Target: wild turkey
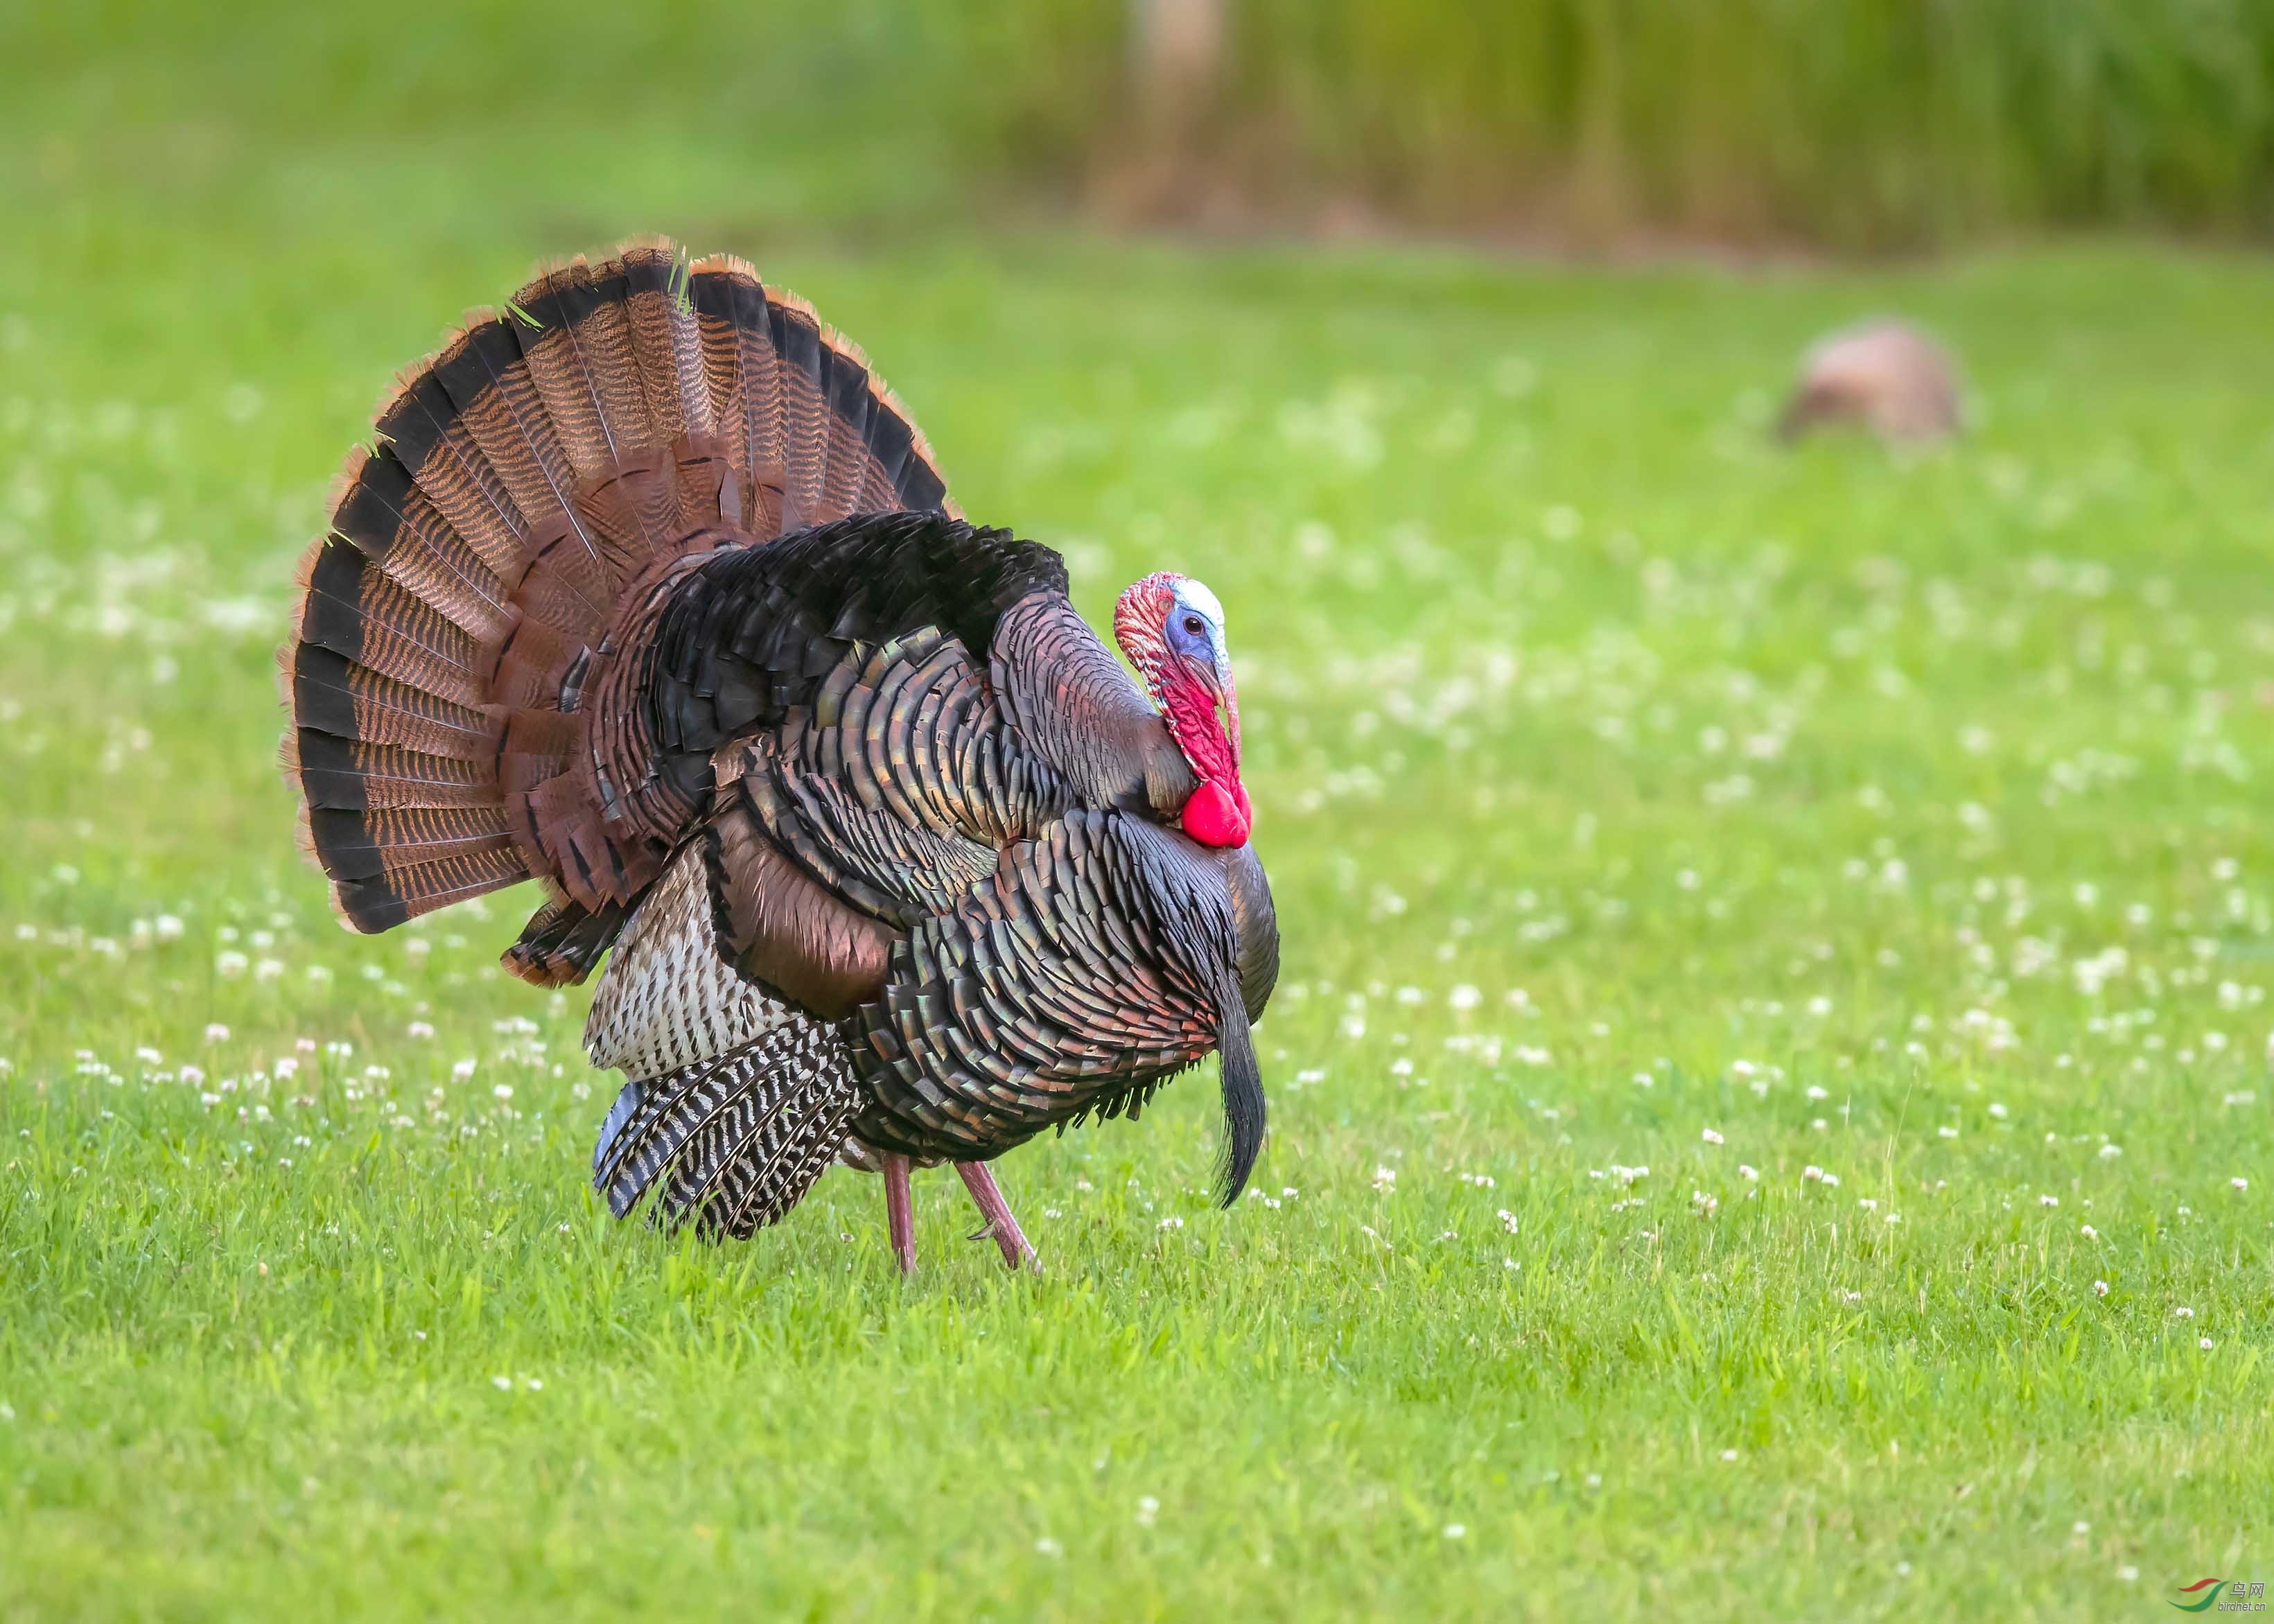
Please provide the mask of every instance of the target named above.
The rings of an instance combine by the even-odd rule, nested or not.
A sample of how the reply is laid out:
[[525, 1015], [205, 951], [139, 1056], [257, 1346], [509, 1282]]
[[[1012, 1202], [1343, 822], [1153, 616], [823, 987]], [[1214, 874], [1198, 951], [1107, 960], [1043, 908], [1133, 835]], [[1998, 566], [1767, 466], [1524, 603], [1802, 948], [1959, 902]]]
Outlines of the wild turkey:
[[328, 532], [308, 553], [284, 667], [287, 777], [301, 798], [303, 846], [326, 871], [344, 923], [371, 932], [531, 876], [551, 892], [503, 959], [516, 975], [546, 987], [582, 981], [613, 945], [584, 1034], [591, 1062], [629, 1076], [600, 1132], [591, 1177], [619, 1217], [655, 1191], [661, 1215], [738, 1237], [783, 1216], [834, 1159], [883, 1171], [894, 1251], [911, 1268], [910, 1163], [955, 1162], [1011, 1264], [1032, 1255], [986, 1164], [1044, 1129], [1127, 1115], [1212, 1049], [1222, 1055], [1224, 1200], [1238, 1196], [1260, 1150], [1266, 1109], [1250, 1034], [1276, 978], [1277, 938], [1269, 891], [1254, 850], [1222, 609], [1198, 581], [1153, 574], [1118, 599], [1114, 630], [1141, 689], [1071, 606], [1057, 553], [960, 517], [925, 440], [858, 351], [734, 259], [687, 259], [660, 241], [547, 270], [404, 378], [347, 464]]
[[1923, 333], [1903, 323], [1884, 319], [1833, 334], [1814, 345], [1803, 360], [1801, 373], [1778, 425], [1781, 437], [1793, 440], [1818, 425], [1838, 423], [1861, 425], [1891, 444], [1927, 442], [1956, 433], [1961, 425], [1957, 369], [1946, 351]]

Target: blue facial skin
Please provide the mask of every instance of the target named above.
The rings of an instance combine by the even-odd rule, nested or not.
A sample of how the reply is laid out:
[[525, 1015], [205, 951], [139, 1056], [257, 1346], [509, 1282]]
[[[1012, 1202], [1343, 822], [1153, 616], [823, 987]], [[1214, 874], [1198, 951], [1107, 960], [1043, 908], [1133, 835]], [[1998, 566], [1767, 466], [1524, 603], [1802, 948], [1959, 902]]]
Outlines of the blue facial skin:
[[1165, 629], [1169, 650], [1194, 672], [1212, 680], [1220, 690], [1223, 680], [1224, 664], [1214, 627], [1198, 611], [1180, 605], [1171, 609]]

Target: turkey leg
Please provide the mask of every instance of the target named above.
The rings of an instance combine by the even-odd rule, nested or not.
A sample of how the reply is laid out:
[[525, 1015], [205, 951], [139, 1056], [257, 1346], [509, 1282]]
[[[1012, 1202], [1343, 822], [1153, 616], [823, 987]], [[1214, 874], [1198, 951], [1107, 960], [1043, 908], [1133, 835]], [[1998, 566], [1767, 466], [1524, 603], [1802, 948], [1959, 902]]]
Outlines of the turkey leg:
[[887, 1199], [888, 1225], [892, 1249], [903, 1276], [913, 1275], [916, 1267], [910, 1182], [910, 1158], [886, 1151], [879, 1154]]
[[1014, 1269], [1035, 1263], [1036, 1253], [1023, 1234], [985, 1163], [975, 1162], [958, 1162], [954, 1166], [988, 1225], [983, 1233], [990, 1233], [1002, 1252], [1006, 1266]]

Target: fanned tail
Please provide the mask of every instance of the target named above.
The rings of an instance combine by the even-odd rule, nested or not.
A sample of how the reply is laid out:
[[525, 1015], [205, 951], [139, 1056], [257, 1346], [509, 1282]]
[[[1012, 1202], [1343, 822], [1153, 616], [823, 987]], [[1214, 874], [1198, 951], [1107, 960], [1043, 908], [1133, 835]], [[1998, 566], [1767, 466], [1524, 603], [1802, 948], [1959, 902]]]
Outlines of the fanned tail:
[[635, 730], [595, 725], [592, 695], [631, 658], [675, 560], [861, 511], [951, 508], [929, 446], [856, 350], [736, 259], [688, 260], [666, 242], [635, 243], [597, 266], [577, 259], [540, 273], [497, 314], [480, 314], [403, 380], [378, 414], [373, 445], [348, 460], [325, 536], [305, 555], [282, 678], [291, 719], [282, 765], [300, 801], [302, 844], [331, 879], [335, 909], [352, 929], [380, 931], [436, 908], [536, 876], [556, 894], [506, 959], [515, 973], [552, 985], [587, 974], [699, 808], [654, 775]]

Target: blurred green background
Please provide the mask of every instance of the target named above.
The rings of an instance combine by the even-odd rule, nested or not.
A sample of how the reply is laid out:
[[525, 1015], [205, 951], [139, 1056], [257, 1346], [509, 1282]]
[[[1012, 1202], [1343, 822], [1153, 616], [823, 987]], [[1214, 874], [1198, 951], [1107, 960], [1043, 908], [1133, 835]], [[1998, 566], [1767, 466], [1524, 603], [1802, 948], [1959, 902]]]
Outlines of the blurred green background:
[[[1428, 4], [847, 0], [837, 5], [5, 5], [0, 25], [0, 1619], [606, 1615], [653, 1607], [820, 1617], [2137, 1617], [2208, 1573], [2274, 1579], [2274, 1089], [2267, 1080], [2274, 935], [2274, 352], [2272, 6], [2234, 0]], [[1286, 929], [1285, 980], [1259, 1037], [1274, 1113], [1254, 1201], [1210, 1210], [1211, 1079], [1171, 1087], [1143, 1118], [1033, 1144], [1001, 1168], [1050, 1272], [1004, 1277], [944, 1175], [919, 1181], [920, 1278], [893, 1274], [873, 1182], [840, 1172], [755, 1244], [718, 1248], [610, 1222], [583, 1184], [609, 1079], [581, 1064], [582, 990], [544, 997], [496, 971], [519, 893], [372, 940], [342, 935], [290, 842], [270, 658], [331, 477], [393, 372], [546, 259], [655, 231], [748, 258], [863, 345], [925, 427], [966, 509], [1063, 548], [1092, 620], [1139, 573], [1191, 569], [1227, 605], [1260, 832]], [[1917, 319], [1961, 358], [1969, 432], [1939, 450], [1767, 432], [1810, 339], [1885, 310]]]
[[703, 4], [333, 7], [93, 3], [17, 5], [0, 19], [18, 159], [49, 182], [122, 163], [169, 190], [197, 188], [261, 151], [287, 193], [329, 191], [297, 159], [422, 153], [437, 164], [516, 176], [524, 207], [601, 214], [642, 164], [676, 169], [690, 137], [747, 178], [734, 196], [697, 188], [712, 207], [779, 209], [809, 225], [932, 227], [982, 202], [1287, 229], [1411, 224], [1525, 240], [1607, 245], [1675, 243], [1871, 251], [1916, 249], [2032, 231], [2157, 227], [2240, 240], [2274, 227], [2274, 8], [2262, 0], [1510, 0], [1502, 4], [1353, 0], [849, 0], [833, 6]]

